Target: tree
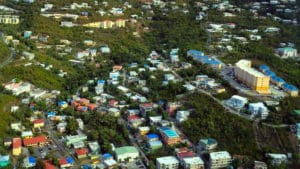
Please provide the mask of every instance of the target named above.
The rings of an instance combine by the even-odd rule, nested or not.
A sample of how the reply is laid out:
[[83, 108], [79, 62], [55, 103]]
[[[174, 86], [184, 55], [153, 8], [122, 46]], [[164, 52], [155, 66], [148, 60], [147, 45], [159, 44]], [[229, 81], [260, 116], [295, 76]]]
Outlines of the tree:
[[74, 118], [69, 117], [66, 119], [67, 123], [66, 129], [68, 134], [76, 134], [76, 130], [78, 130], [79, 126], [77, 122]]
[[36, 163], [35, 169], [45, 169], [45, 167], [46, 167], [44, 162], [40, 159], [38, 159]]

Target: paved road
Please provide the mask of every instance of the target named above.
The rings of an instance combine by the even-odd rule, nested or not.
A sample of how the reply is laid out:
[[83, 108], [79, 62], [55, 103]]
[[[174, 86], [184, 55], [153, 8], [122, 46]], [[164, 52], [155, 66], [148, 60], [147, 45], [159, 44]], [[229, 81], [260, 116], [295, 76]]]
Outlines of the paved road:
[[12, 48], [10, 50], [10, 55], [6, 60], [1, 63], [0, 64], [0, 68], [1, 68], [7, 65], [8, 64], [13, 61], [13, 60], [16, 55], [15, 50], [16, 49]]

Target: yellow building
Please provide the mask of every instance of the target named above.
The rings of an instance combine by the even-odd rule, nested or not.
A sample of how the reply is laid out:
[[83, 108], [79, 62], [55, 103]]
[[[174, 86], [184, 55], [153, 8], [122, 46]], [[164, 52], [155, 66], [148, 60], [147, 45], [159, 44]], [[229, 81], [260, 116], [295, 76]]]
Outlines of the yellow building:
[[126, 21], [125, 19], [117, 19], [115, 22], [116, 27], [119, 28], [125, 27]]
[[22, 151], [22, 145], [21, 138], [13, 138], [12, 145], [12, 149], [13, 147], [12, 152], [13, 156], [17, 156], [21, 155]]
[[270, 92], [269, 88], [270, 82], [270, 77], [265, 75], [262, 73], [252, 68], [251, 67], [251, 61], [247, 60], [241, 60], [235, 64], [234, 74], [237, 79], [245, 84], [249, 87], [261, 94], [269, 94]]
[[104, 20], [106, 21], [102, 21], [100, 24], [100, 28], [106, 29], [111, 28], [114, 26], [114, 22], [109, 20]]
[[85, 24], [82, 26], [86, 27], [95, 28], [100, 28], [101, 22], [92, 22], [90, 23]]
[[15, 15], [0, 15], [0, 23], [5, 24], [19, 24], [19, 16]]

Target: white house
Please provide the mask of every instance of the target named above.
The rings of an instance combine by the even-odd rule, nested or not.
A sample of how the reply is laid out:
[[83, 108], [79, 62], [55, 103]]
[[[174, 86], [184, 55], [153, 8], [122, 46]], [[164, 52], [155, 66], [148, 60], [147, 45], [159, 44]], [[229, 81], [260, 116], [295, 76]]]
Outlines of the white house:
[[121, 162], [126, 161], [126, 160], [131, 161], [135, 159], [139, 158], [139, 152], [136, 147], [132, 146], [123, 146], [125, 147], [120, 147], [115, 149], [116, 160]]
[[251, 116], [259, 116], [263, 119], [267, 119], [265, 118], [267, 117], [269, 113], [268, 112], [268, 108], [261, 102], [257, 102], [259, 103], [250, 103], [248, 109], [248, 110], [251, 114]]
[[176, 157], [172, 156], [164, 156], [166, 157], [161, 157], [156, 159], [156, 169], [178, 169], [179, 167], [179, 161]]

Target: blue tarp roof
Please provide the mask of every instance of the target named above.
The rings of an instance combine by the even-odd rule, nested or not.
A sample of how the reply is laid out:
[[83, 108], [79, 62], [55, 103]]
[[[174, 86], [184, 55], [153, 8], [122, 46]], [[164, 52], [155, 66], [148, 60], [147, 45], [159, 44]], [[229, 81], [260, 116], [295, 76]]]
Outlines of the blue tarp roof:
[[281, 78], [277, 76], [273, 76], [272, 75], [271, 80], [279, 83], [285, 83], [285, 81]]
[[31, 156], [29, 156], [28, 159], [29, 163], [31, 163], [35, 164], [36, 162], [36, 161], [35, 157]]
[[70, 164], [74, 163], [74, 161], [72, 157], [68, 156], [66, 159], [66, 161]]
[[298, 88], [290, 84], [286, 83], [284, 85], [283, 83], [283, 88], [287, 90], [296, 91], [298, 91]]
[[266, 72], [265, 70], [265, 74], [268, 76], [272, 76], [270, 77], [275, 76], [277, 75], [272, 71], [270, 70], [267, 70]]
[[149, 139], [153, 139], [158, 138], [158, 135], [156, 134], [147, 134], [147, 138]]
[[263, 64], [259, 66], [259, 69], [264, 71], [269, 70], [271, 69], [267, 66], [268, 65]]
[[104, 153], [102, 157], [105, 159], [112, 158], [112, 155], [108, 153], [105, 153], [105, 155]]

